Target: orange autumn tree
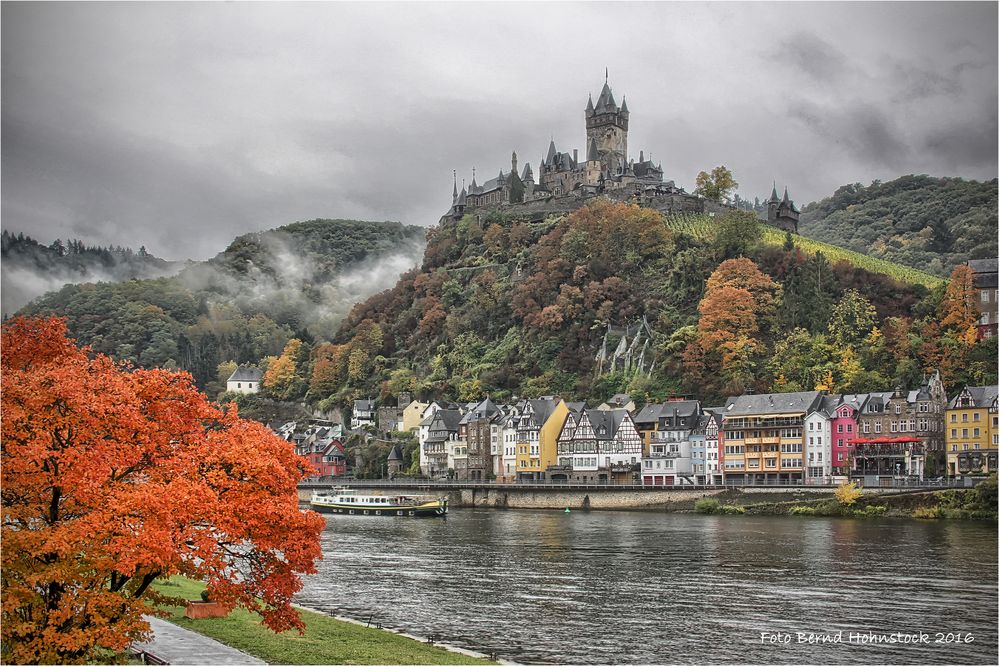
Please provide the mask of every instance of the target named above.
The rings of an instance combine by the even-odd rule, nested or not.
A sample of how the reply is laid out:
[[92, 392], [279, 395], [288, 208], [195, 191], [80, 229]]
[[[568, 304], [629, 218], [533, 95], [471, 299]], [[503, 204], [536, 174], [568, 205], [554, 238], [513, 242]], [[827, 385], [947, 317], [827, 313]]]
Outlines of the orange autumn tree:
[[969, 344], [974, 344], [977, 337], [977, 326], [979, 316], [977, 308], [977, 293], [974, 287], [974, 275], [970, 267], [966, 265], [958, 265], [952, 272], [941, 306], [941, 326], [955, 330]]
[[158, 578], [181, 574], [206, 581], [211, 597], [229, 608], [238, 605], [259, 612], [267, 626], [277, 631], [304, 626], [289, 602], [301, 585], [298, 574], [314, 572], [324, 520], [317, 514], [298, 510], [296, 486], [307, 470], [289, 445], [259, 424], [239, 419], [234, 409], [225, 411], [205, 400], [187, 373], [129, 368], [102, 355], [90, 356], [67, 338], [64, 320], [17, 318], [3, 325], [2, 336], [2, 606], [2, 656], [5, 663], [67, 663], [88, 661], [100, 648], [120, 651], [149, 630], [141, 614], [155, 612], [154, 602], [163, 599], [149, 587]]
[[780, 286], [759, 270], [755, 263], [748, 259], [740, 258], [723, 261], [707, 280], [705, 294], [698, 307], [700, 315], [695, 344], [701, 348], [701, 354], [687, 354], [688, 358], [700, 358], [707, 373], [717, 372], [720, 386], [715, 387], [723, 393], [741, 393], [752, 385], [763, 348], [762, 335], [772, 323], [780, 297]]

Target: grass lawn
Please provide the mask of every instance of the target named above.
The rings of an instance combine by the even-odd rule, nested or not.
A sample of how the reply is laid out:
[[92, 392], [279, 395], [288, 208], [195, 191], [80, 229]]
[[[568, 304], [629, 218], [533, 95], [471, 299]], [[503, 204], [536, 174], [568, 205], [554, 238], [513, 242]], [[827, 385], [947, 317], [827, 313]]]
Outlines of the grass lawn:
[[[226, 618], [187, 619], [183, 617], [184, 607], [165, 607], [172, 614], [167, 619], [177, 625], [205, 635], [271, 663], [288, 664], [466, 664], [495, 663], [454, 653], [385, 631], [344, 622], [315, 612], [301, 610], [300, 614], [306, 625], [306, 634], [300, 635], [294, 630], [277, 634], [263, 626], [258, 615], [237, 608]], [[163, 594], [198, 600], [205, 585], [183, 577], [174, 578], [153, 584]]]

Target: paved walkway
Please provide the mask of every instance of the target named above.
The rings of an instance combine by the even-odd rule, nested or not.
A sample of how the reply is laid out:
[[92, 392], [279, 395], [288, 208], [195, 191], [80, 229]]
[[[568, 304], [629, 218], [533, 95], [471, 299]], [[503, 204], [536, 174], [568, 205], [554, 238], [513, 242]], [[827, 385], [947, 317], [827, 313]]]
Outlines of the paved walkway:
[[146, 651], [162, 659], [172, 665], [223, 665], [266, 664], [266, 662], [223, 644], [213, 639], [183, 628], [161, 619], [149, 616], [144, 616], [152, 628], [153, 638], [145, 643], [138, 643], [134, 646]]

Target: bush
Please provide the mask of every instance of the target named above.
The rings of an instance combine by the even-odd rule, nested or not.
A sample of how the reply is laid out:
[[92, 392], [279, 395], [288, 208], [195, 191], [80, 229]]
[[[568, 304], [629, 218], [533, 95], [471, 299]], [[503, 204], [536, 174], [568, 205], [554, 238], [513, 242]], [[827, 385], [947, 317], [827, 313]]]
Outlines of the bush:
[[888, 510], [888, 505], [870, 505], [862, 509], [855, 511], [854, 514], [860, 517], [874, 517], [883, 516]]
[[717, 513], [720, 506], [721, 506], [719, 500], [712, 498], [702, 498], [695, 503], [694, 508], [694, 512], [702, 514], [713, 514]]
[[203, 602], [208, 602], [210, 601], [210, 597], [208, 592], [207, 589], [201, 591], [200, 595]]
[[852, 506], [862, 494], [862, 492], [853, 481], [848, 483], [844, 483], [837, 487], [835, 495], [840, 504], [847, 507]]
[[805, 515], [812, 516], [816, 515], [816, 508], [809, 506], [794, 506], [790, 508], [789, 513], [791, 515]]
[[718, 500], [714, 498], [702, 498], [695, 503], [694, 510], [697, 513], [712, 515], [739, 515], [747, 513], [745, 507], [734, 505], [724, 505]]
[[939, 519], [943, 517], [943, 511], [940, 506], [934, 506], [932, 507], [917, 507], [913, 512], [913, 517], [919, 519]]

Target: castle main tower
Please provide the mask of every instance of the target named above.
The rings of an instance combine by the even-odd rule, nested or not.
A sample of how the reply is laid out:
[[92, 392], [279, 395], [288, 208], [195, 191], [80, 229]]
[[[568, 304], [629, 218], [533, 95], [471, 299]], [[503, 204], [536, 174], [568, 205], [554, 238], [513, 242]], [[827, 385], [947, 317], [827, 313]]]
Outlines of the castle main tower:
[[595, 142], [598, 154], [603, 167], [611, 176], [618, 173], [628, 164], [627, 139], [629, 113], [625, 100], [619, 108], [614, 99], [605, 74], [605, 83], [595, 106], [591, 96], [585, 109], [586, 131], [586, 145], [590, 146], [591, 141]]

